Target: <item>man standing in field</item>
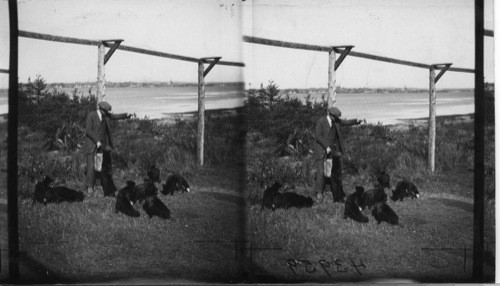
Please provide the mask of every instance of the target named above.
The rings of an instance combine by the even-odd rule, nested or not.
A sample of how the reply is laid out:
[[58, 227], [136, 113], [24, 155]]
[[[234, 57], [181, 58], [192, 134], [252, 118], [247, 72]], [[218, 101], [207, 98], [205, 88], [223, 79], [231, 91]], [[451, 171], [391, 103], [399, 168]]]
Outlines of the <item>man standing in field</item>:
[[338, 108], [334, 107], [328, 108], [328, 115], [319, 119], [316, 124], [315, 129], [315, 143], [313, 155], [316, 167], [316, 184], [317, 192], [316, 196], [318, 200], [322, 199], [325, 185], [324, 169], [324, 165], [327, 155], [331, 155], [332, 159], [332, 167], [330, 184], [334, 202], [343, 202], [345, 194], [343, 190], [342, 181], [342, 164], [341, 160], [344, 153], [342, 138], [340, 132], [340, 126], [348, 126], [360, 124], [362, 121], [357, 119], [345, 120], [340, 120], [341, 112]]
[[[113, 141], [109, 121], [111, 119], [115, 120], [120, 119], [128, 119], [132, 115], [127, 113], [115, 114], [110, 113], [112, 108], [110, 104], [104, 101], [103, 101], [98, 104], [98, 110], [89, 112], [86, 118], [85, 126], [86, 132], [86, 138], [84, 144], [84, 151], [86, 155], [86, 184], [88, 196], [94, 193], [95, 176], [94, 165], [94, 156], [97, 150], [99, 149], [103, 151], [103, 156], [102, 169], [100, 173], [101, 177], [101, 184], [103, 187], [104, 195], [113, 195], [115, 190], [111, 175], [112, 175], [111, 152], [113, 148]], [[112, 188], [106, 188], [106, 185], [110, 185]]]

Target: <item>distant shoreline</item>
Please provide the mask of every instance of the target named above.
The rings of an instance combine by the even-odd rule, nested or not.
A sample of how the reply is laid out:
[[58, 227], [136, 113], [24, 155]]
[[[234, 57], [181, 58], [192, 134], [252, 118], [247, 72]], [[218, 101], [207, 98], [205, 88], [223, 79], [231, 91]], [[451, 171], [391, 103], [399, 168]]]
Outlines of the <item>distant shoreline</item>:
[[[149, 120], [165, 124], [169, 124], [173, 123], [178, 119], [184, 120], [185, 119], [191, 119], [197, 115], [198, 111], [189, 111], [191, 112], [171, 113], [164, 113], [162, 118], [153, 119], [149, 119]], [[394, 130], [399, 130], [402, 128], [407, 128], [412, 124], [420, 126], [426, 125], [428, 121], [428, 117], [418, 117], [420, 118], [398, 119], [399, 123], [383, 124], [382, 125]], [[444, 122], [445, 124], [453, 122], [470, 122], [474, 120], [474, 113], [467, 114], [462, 114], [442, 115], [436, 116], [436, 122]], [[211, 110], [205, 110], [205, 115], [209, 114], [213, 116], [234, 115], [240, 112], [243, 112], [244, 107], [238, 107], [236, 108], [231, 108]], [[8, 122], [4, 117], [5, 114], [0, 114], [0, 124], [5, 124]], [[138, 119], [144, 119], [143, 117]]]
[[[429, 92], [429, 90], [424, 88], [348, 88], [338, 87], [335, 93], [412, 93]], [[154, 88], [177, 87], [192, 87], [197, 86], [197, 83], [175, 83], [171, 84], [166, 82], [155, 82], [147, 83], [125, 82], [109, 83], [105, 83], [107, 88]], [[306, 94], [310, 93], [315, 94], [327, 92], [327, 88], [320, 87], [322, 88], [289, 88], [280, 90], [280, 94]], [[53, 83], [51, 84], [47, 84], [47, 89], [59, 88], [72, 89], [82, 89], [95, 88], [95, 84], [81, 83]], [[225, 86], [239, 86], [243, 87], [243, 92], [255, 92], [259, 90], [254, 88], [246, 89], [244, 88], [245, 84], [241, 82], [228, 82], [226, 83], [208, 83], [204, 86], [210, 87]], [[436, 92], [473, 92], [475, 88], [444, 88], [442, 89], [437, 89]], [[8, 88], [0, 88], [0, 92], [8, 92]]]

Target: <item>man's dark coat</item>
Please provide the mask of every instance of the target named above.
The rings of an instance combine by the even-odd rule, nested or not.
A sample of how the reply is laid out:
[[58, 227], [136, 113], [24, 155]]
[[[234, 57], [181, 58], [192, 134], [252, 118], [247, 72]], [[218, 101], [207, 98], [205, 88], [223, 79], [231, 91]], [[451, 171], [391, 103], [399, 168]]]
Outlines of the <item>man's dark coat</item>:
[[[88, 154], [95, 152], [97, 142], [101, 140], [101, 144], [104, 144], [99, 137], [99, 130], [101, 122], [97, 113], [100, 111], [96, 111], [98, 110], [90, 112], [87, 116], [85, 126], [86, 132], [86, 136], [83, 148], [84, 152]], [[128, 118], [127, 113], [117, 114], [107, 113], [104, 115], [102, 115], [103, 120], [106, 122], [109, 141], [109, 146], [113, 149], [113, 141], [109, 121], [111, 119], [115, 120], [118, 119], [124, 119]]]
[[[327, 147], [331, 148], [333, 152], [337, 151], [343, 154], [343, 143], [340, 126], [348, 126], [357, 124], [357, 119], [348, 120], [332, 119], [332, 124], [335, 124], [335, 126], [330, 127], [326, 116], [322, 116], [317, 122], [315, 128], [315, 141], [313, 155], [313, 159], [317, 160], [326, 159], [326, 151]], [[330, 132], [336, 132], [336, 141], [334, 146], [332, 146], [333, 142], [329, 142]]]

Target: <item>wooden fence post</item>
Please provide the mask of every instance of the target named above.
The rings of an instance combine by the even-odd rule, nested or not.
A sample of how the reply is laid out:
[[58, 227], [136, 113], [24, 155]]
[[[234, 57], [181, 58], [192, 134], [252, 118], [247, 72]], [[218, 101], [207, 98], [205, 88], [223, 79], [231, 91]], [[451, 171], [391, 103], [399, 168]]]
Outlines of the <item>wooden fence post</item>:
[[328, 105], [328, 108], [333, 107], [336, 101], [336, 70], [335, 66], [336, 60], [336, 53], [334, 49], [332, 48], [329, 52], [328, 74], [328, 84], [327, 93], [328, 97], [327, 101]]
[[197, 146], [197, 162], [200, 167], [202, 167], [204, 162], [204, 122], [205, 116], [204, 118], [205, 108], [205, 94], [204, 71], [204, 64], [201, 59], [198, 63], [198, 123]]
[[436, 100], [435, 75], [435, 67], [431, 65], [429, 69], [430, 73], [429, 80], [430, 85], [429, 90], [429, 131], [428, 154], [428, 166], [430, 170], [433, 174], [435, 170], [435, 154], [436, 120], [436, 112], [435, 108]]
[[98, 66], [97, 87], [97, 103], [98, 103], [105, 100], [105, 62], [104, 64], [106, 52], [105, 51], [105, 47], [104, 43], [101, 43], [98, 47]]

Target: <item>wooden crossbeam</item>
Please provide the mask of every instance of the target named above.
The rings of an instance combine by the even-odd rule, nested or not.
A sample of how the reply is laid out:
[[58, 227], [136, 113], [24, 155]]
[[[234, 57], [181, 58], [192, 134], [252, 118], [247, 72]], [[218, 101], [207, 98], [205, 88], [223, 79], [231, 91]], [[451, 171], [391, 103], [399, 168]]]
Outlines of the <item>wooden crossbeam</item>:
[[354, 52], [354, 51], [350, 53], [351, 56], [374, 60], [379, 61], [403, 65], [415, 67], [428, 69], [430, 66], [426, 64], [414, 62], [392, 58], [367, 54], [368, 53]]
[[490, 30], [484, 30], [484, 36], [494, 37], [494, 31]]
[[0, 69], [0, 73], [5, 73], [9, 74], [9, 70], [4, 69]]
[[220, 61], [221, 57], [213, 57], [211, 58], [201, 58], [200, 61], [204, 63], [209, 63], [209, 65], [205, 70], [203, 74], [203, 77], [205, 77], [211, 70], [215, 65], [216, 64]]
[[[104, 63], [105, 65], [110, 58], [121, 43], [124, 40], [105, 40], [107, 41], [102, 41], [104, 45], [105, 46], [110, 48], [108, 52], [106, 54], [104, 59]], [[109, 42], [110, 42], [113, 41], [114, 43], [110, 45]]]
[[[292, 42], [288, 42], [248, 36], [243, 36], [243, 41], [245, 42], [264, 45], [280, 47], [307, 50], [313, 51], [330, 52], [332, 47], [325, 46], [311, 45]], [[350, 51], [349, 56], [357, 57], [396, 64], [397, 64], [427, 69], [430, 69], [430, 65], [422, 63], [415, 62], [403, 60], [387, 57], [382, 56], [378, 56], [360, 52]], [[458, 68], [451, 68], [447, 71], [474, 73], [474, 69]]]
[[[338, 68], [345, 58], [349, 53], [354, 46], [347, 46], [341, 51], [340, 52], [341, 56], [340, 54], [339, 60], [338, 58], [335, 63], [335, 67], [334, 70], [337, 70]], [[335, 51], [335, 48], [334, 49]]]
[[[24, 31], [19, 31], [19, 36], [22, 37], [35, 39], [67, 43], [86, 45], [97, 46], [101, 45], [103, 41], [90, 40], [73, 38], [50, 35]], [[197, 58], [178, 55], [168, 53], [149, 50], [123, 45], [119, 45], [117, 49], [131, 52], [150, 55], [178, 60], [198, 63], [199, 59]], [[231, 66], [244, 67], [245, 63], [224, 61], [219, 61], [218, 64], [220, 65]]]
[[76, 44], [85, 45], [90, 45], [99, 46], [101, 43], [101, 41], [98, 41], [81, 39], [66, 37], [57, 36], [45, 34], [36, 33], [19, 30], [19, 36], [22, 37], [35, 39], [51, 41], [59, 42]]
[[437, 83], [438, 81], [450, 67], [453, 64], [451, 63], [447, 63], [445, 64], [437, 64], [431, 65], [436, 69], [442, 68], [441, 69], [441, 70], [437, 76], [435, 78], [434, 83]]
[[331, 46], [324, 46], [304, 44], [298, 43], [281, 41], [255, 37], [245, 36], [243, 36], [243, 41], [245, 42], [264, 45], [280, 47], [287, 48], [307, 50], [313, 51], [330, 52], [331, 50]]

